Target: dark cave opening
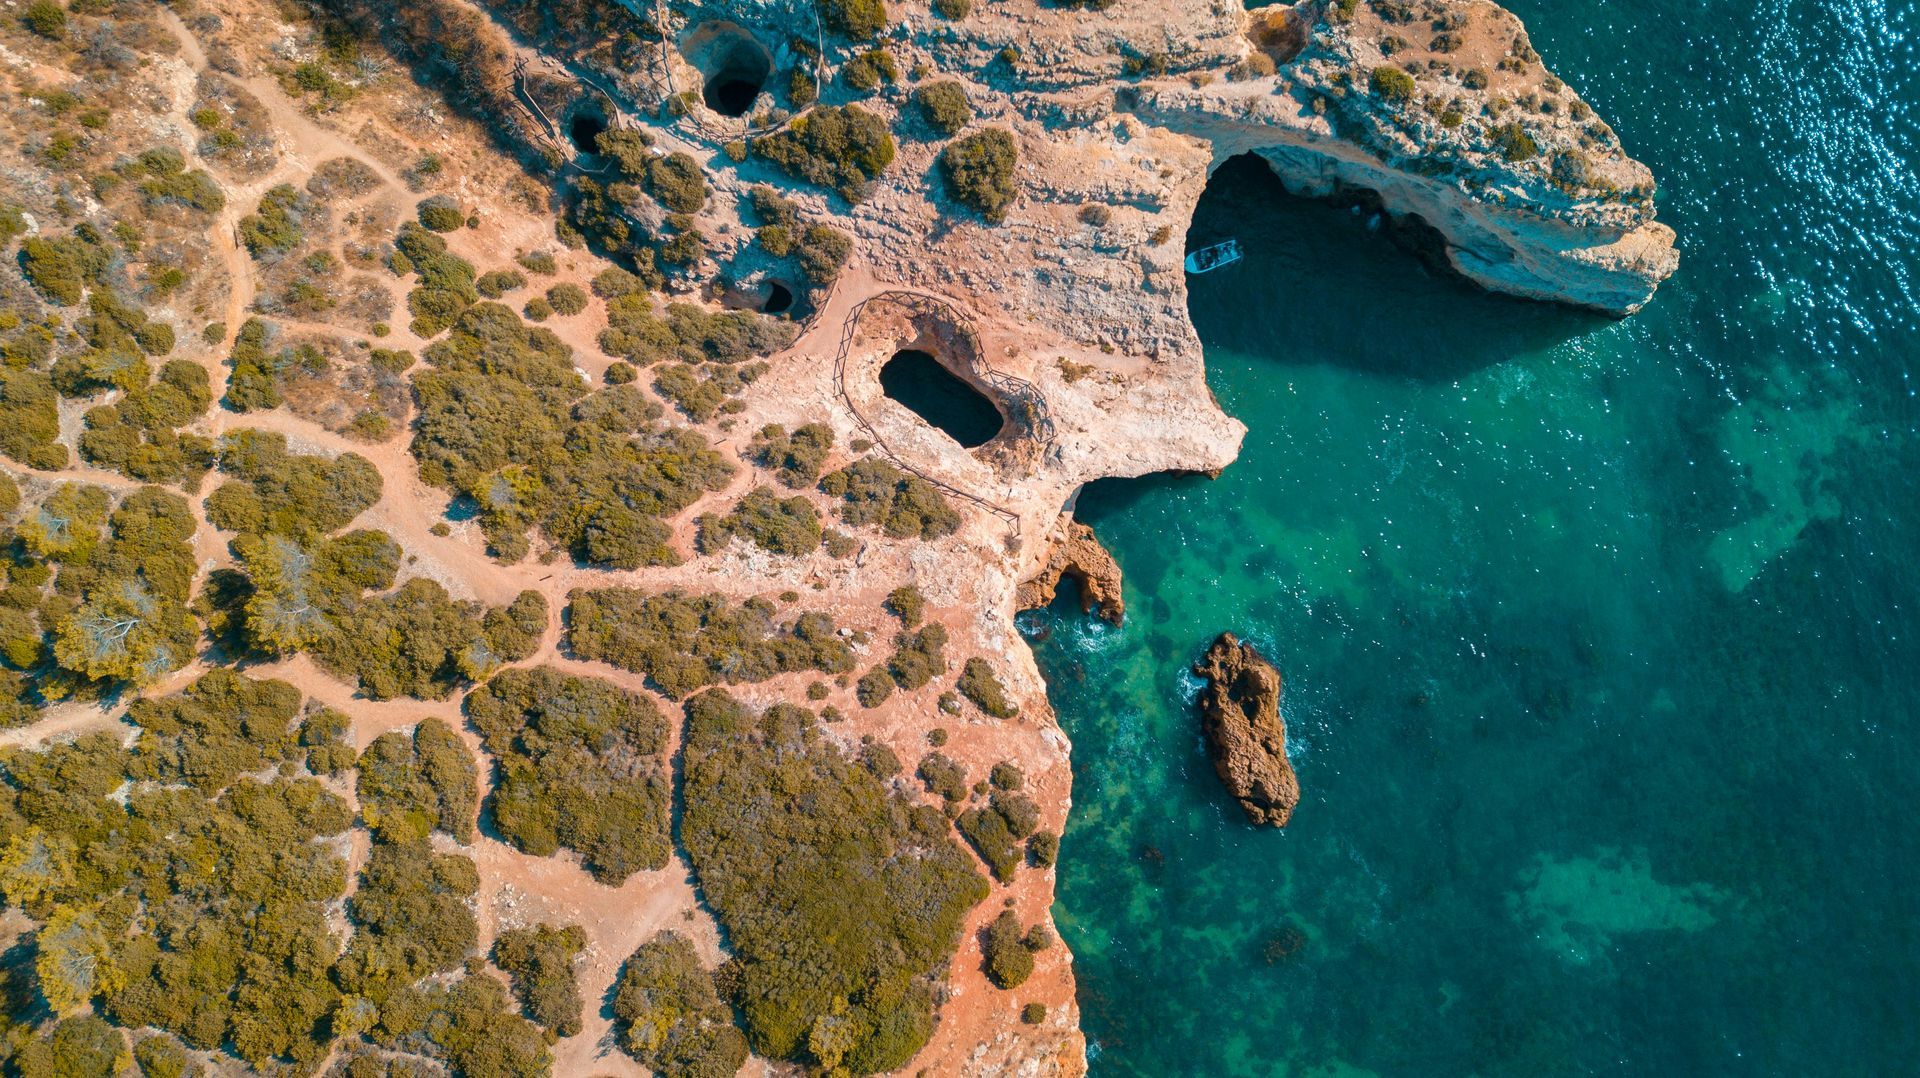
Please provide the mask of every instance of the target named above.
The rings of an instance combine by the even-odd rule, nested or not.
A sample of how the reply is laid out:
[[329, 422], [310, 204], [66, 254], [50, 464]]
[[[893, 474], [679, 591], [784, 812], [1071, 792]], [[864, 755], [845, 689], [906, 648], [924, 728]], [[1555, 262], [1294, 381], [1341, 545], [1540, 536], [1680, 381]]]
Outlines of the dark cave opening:
[[728, 22], [716, 21], [700, 25], [686, 40], [681, 52], [700, 71], [704, 83], [702, 97], [707, 107], [723, 116], [736, 117], [746, 115], [772, 75], [773, 61], [767, 49], [742, 27]]
[[907, 408], [966, 448], [972, 448], [985, 444], [998, 434], [1004, 425], [1004, 418], [992, 401], [925, 351], [910, 349], [897, 352], [881, 369], [879, 377], [882, 389], [886, 396]]
[[769, 285], [768, 295], [761, 307], [762, 313], [773, 314], [783, 313], [793, 307], [794, 295], [791, 289], [779, 281], [771, 281]]
[[574, 113], [568, 124], [568, 138], [578, 151], [589, 154], [599, 154], [598, 137], [609, 128], [605, 117], [591, 110], [583, 109]]

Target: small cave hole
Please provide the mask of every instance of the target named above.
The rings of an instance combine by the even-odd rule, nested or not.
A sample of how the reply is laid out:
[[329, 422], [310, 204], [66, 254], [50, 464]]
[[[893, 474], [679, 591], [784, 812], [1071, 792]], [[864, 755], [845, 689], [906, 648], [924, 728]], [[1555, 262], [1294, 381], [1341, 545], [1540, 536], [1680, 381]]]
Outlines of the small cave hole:
[[768, 294], [761, 307], [761, 312], [769, 314], [779, 314], [787, 311], [792, 307], [794, 300], [793, 292], [784, 284], [778, 281], [769, 282]]
[[725, 21], [710, 21], [699, 26], [689, 35], [682, 47], [682, 53], [703, 77], [703, 99], [708, 108], [722, 115], [736, 117], [746, 115], [772, 75], [773, 60], [767, 49], [742, 27]]
[[964, 448], [975, 448], [988, 442], [998, 434], [1004, 425], [1004, 418], [992, 401], [973, 386], [953, 373], [928, 352], [909, 348], [896, 353], [881, 369], [879, 379], [884, 394], [950, 436]]
[[583, 109], [574, 113], [569, 122], [568, 129], [569, 140], [579, 152], [589, 154], [599, 154], [598, 137], [609, 128], [605, 117], [594, 111]]

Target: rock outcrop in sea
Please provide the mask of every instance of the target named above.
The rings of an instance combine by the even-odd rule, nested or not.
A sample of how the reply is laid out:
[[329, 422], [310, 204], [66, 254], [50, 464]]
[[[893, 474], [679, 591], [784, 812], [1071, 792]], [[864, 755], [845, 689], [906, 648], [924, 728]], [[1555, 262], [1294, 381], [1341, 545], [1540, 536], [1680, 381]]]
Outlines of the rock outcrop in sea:
[[1286, 729], [1278, 708], [1283, 684], [1278, 671], [1251, 646], [1224, 631], [1192, 669], [1209, 683], [1198, 698], [1202, 729], [1217, 774], [1253, 824], [1280, 827], [1288, 822], [1301, 794], [1297, 779], [1286, 753]]

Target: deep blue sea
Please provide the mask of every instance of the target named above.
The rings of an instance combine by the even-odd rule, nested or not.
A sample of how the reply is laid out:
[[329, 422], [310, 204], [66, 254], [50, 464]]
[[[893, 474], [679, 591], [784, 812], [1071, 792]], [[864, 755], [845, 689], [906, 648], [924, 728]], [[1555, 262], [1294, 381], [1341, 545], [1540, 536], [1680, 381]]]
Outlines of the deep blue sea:
[[[1116, 631], [1063, 605], [1028, 622], [1073, 752], [1076, 803], [1063, 846], [1058, 918], [1074, 950], [1095, 1075], [1882, 1075], [1920, 1072], [1920, 480], [1915, 368], [1920, 361], [1920, 128], [1914, 4], [1811, 0], [1512, 2], [1547, 63], [1585, 96], [1660, 179], [1660, 215], [1681, 234], [1682, 268], [1644, 312], [1620, 322], [1485, 295], [1431, 274], [1349, 211], [1286, 199], [1259, 168], [1223, 168], [1200, 207], [1194, 235], [1236, 234], [1250, 253], [1244, 265], [1189, 281], [1214, 393], [1250, 430], [1241, 458], [1218, 479], [1160, 478], [1090, 487], [1079, 508], [1124, 566], [1130, 618]], [[1222, 629], [1252, 639], [1284, 672], [1291, 751], [1306, 794], [1286, 831], [1254, 830], [1218, 786], [1198, 737], [1188, 665]]]

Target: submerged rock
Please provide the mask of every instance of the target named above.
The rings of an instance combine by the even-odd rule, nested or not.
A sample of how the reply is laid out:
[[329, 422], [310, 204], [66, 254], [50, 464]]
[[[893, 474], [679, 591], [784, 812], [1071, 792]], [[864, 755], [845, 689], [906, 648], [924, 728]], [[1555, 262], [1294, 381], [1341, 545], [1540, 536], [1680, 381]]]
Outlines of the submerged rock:
[[1218, 776], [1255, 825], [1285, 826], [1300, 796], [1299, 784], [1286, 755], [1284, 722], [1278, 711], [1283, 682], [1277, 670], [1249, 646], [1229, 632], [1222, 633], [1192, 669], [1208, 682], [1199, 699], [1202, 728]]
[[1122, 593], [1122, 577], [1117, 563], [1086, 524], [1069, 521], [1064, 535], [1051, 549], [1046, 564], [1039, 574], [1019, 586], [1016, 598], [1017, 609], [1045, 608], [1053, 601], [1062, 577], [1072, 577], [1080, 586], [1082, 611], [1092, 613], [1097, 603], [1100, 617], [1116, 625], [1122, 624], [1125, 608]]

